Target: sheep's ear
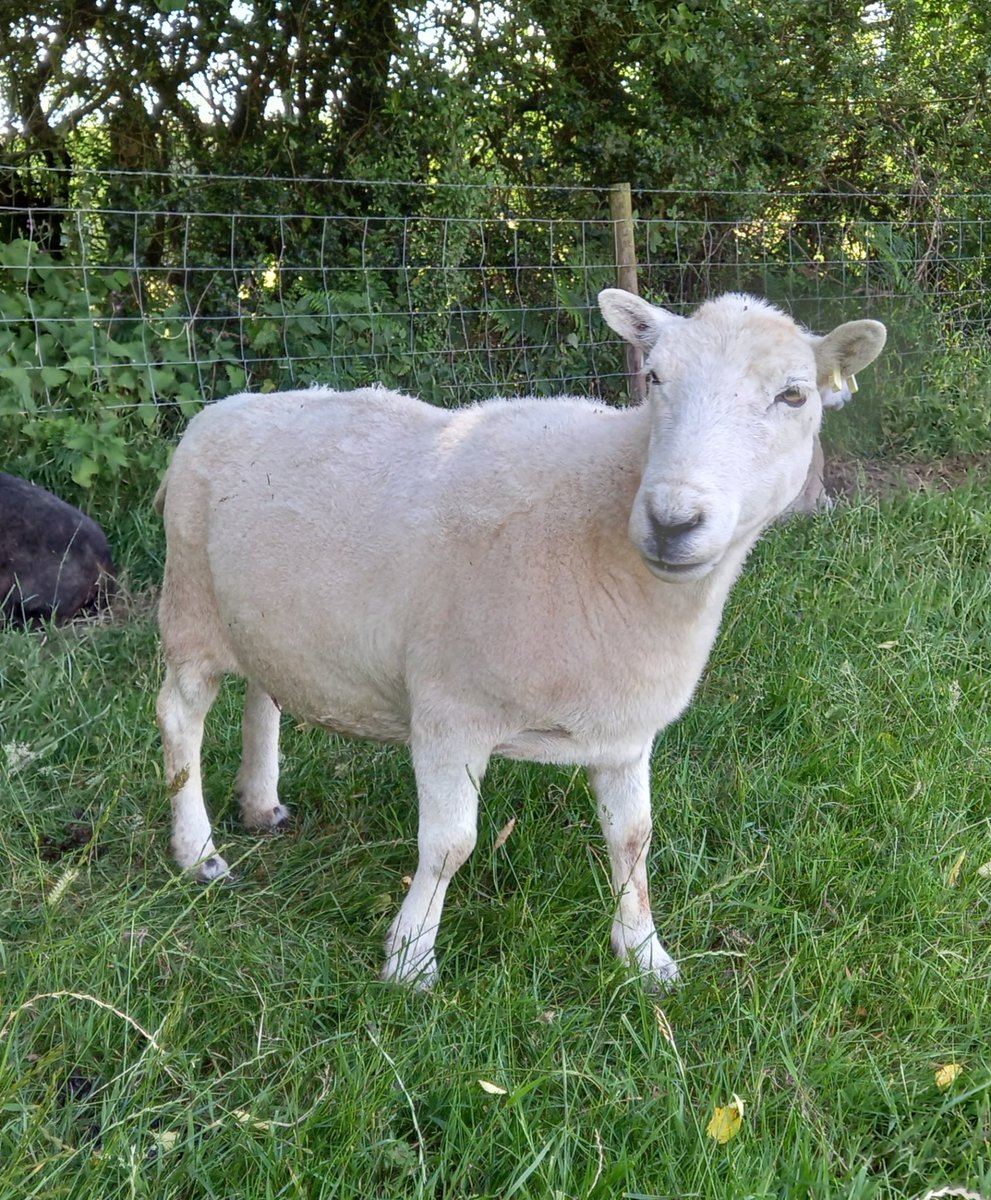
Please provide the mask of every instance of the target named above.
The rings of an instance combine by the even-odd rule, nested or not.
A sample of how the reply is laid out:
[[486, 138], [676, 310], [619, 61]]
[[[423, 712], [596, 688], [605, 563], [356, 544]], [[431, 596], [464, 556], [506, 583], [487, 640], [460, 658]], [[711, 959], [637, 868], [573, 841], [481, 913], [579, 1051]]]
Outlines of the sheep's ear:
[[849, 322], [836, 327], [833, 331], [816, 341], [814, 348], [817, 367], [817, 384], [822, 389], [840, 393], [843, 389], [843, 382], [872, 362], [882, 350], [886, 339], [886, 327], [879, 322], [865, 319]]
[[661, 308], [650, 304], [626, 290], [609, 288], [599, 292], [598, 301], [603, 317], [612, 330], [634, 345], [646, 351], [652, 348], [663, 331], [684, 319]]

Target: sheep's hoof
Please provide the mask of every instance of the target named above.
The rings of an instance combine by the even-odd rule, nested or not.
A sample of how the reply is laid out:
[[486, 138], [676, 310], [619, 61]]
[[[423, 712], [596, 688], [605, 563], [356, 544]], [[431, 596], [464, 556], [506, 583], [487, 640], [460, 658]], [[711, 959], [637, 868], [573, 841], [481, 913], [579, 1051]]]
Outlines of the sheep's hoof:
[[636, 946], [617, 947], [615, 940], [613, 947], [619, 958], [626, 958], [635, 973], [639, 975], [648, 990], [666, 990], [675, 984], [679, 977], [679, 967], [675, 960], [668, 955], [656, 937], [649, 938]]
[[388, 963], [383, 968], [381, 974], [382, 982], [416, 992], [430, 992], [438, 979], [438, 971], [436, 965], [426, 966], [415, 972], [401, 972], [393, 970]]
[[222, 879], [229, 883], [234, 881], [227, 863], [220, 855], [213, 855], [197, 865], [195, 869], [195, 878], [198, 883], [206, 884], [218, 879]]
[[381, 978], [383, 982], [417, 991], [429, 991], [437, 981], [439, 973], [435, 956], [431, 954], [413, 962], [403, 950], [388, 957], [381, 971]]
[[679, 981], [680, 973], [678, 965], [672, 960], [668, 965], [653, 968], [641, 974], [643, 984], [648, 991], [665, 991], [671, 989]]
[[246, 829], [253, 832], [272, 833], [283, 830], [290, 824], [291, 816], [288, 808], [280, 803], [275, 805], [251, 810], [243, 814], [243, 823]]

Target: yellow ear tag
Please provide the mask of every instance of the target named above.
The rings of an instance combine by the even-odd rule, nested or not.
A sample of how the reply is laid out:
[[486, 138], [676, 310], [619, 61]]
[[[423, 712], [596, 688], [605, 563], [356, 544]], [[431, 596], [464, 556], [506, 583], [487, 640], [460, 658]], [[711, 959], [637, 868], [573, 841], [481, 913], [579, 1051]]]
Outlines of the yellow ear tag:
[[833, 391], [837, 392], [841, 392], [843, 388], [843, 384], [841, 374], [838, 367], [833, 367], [830, 378], [830, 385]]
[[846, 384], [852, 396], [855, 393], [859, 390], [855, 375], [851, 374], [846, 380]]

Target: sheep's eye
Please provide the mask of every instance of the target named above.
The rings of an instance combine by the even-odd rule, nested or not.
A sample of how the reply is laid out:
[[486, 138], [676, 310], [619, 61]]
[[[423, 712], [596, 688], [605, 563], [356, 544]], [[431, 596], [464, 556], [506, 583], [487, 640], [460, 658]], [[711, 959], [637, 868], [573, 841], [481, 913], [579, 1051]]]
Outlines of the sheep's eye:
[[649, 370], [646, 374], [648, 384], [652, 386], [660, 386], [662, 382], [660, 378], [655, 371]]
[[790, 407], [797, 408], [805, 404], [807, 397], [806, 391], [796, 386], [791, 386], [778, 393], [775, 397], [775, 403], [784, 403]]

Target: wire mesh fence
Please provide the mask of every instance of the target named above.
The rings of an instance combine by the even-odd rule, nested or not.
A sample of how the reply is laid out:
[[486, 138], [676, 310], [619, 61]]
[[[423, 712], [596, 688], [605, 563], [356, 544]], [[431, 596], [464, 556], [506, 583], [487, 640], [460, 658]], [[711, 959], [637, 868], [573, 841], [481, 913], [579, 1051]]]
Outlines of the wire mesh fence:
[[[596, 292], [616, 283], [617, 263], [607, 190], [420, 186], [362, 181], [298, 181], [265, 179], [135, 176], [84, 172], [32, 184], [31, 194], [59, 195], [43, 203], [14, 202], [26, 193], [7, 180], [0, 209], [0, 415], [72, 414], [81, 405], [154, 423], [236, 390], [326, 384], [344, 388], [378, 382], [412, 391], [437, 404], [459, 404], [497, 393], [590, 393], [617, 400], [625, 391], [623, 355], [596, 312]], [[729, 289], [757, 291], [816, 329], [855, 315], [877, 315], [900, 329], [903, 358], [985, 337], [991, 310], [985, 253], [991, 196], [908, 197], [743, 193], [705, 197], [675, 192], [634, 192], [634, 230], [641, 293], [682, 312], [708, 295]]]

